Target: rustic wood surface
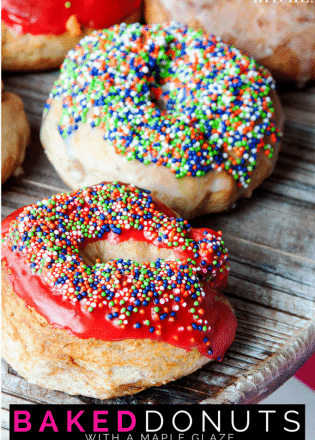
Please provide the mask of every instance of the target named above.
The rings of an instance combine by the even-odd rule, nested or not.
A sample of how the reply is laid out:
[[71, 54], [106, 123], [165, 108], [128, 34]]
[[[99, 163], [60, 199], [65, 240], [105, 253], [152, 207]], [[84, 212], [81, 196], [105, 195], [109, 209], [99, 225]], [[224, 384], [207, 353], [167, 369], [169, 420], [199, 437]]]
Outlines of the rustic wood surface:
[[[232, 211], [199, 218], [192, 222], [194, 226], [205, 226], [222, 230], [230, 254], [231, 270], [226, 295], [235, 309], [238, 321], [238, 328], [235, 341], [222, 362], [213, 362], [193, 374], [162, 387], [149, 389], [130, 397], [111, 399], [109, 403], [238, 403], [257, 403], [284, 383], [310, 356], [315, 350], [315, 157], [315, 83], [303, 89], [298, 89], [293, 85], [282, 85], [278, 87], [286, 118], [283, 145], [274, 173], [254, 193], [252, 199], [240, 200]], [[32, 127], [32, 136], [21, 174], [8, 180], [2, 187], [2, 218], [18, 208], [68, 188], [62, 181], [46, 157], [39, 141], [39, 131], [43, 106], [58, 72], [40, 73], [34, 74], [3, 75], [5, 89], [19, 94], [23, 100], [28, 118]], [[8, 409], [10, 403], [94, 403], [94, 399], [45, 390], [27, 382], [3, 363], [2, 381], [3, 439], [8, 438]]]

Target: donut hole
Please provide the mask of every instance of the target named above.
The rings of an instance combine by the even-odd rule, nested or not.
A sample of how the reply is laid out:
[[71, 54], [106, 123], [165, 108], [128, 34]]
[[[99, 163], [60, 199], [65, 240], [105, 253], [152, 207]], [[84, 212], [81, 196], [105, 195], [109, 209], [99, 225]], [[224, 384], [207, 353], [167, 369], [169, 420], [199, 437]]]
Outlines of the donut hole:
[[152, 99], [151, 100], [160, 111], [165, 112], [167, 109], [166, 104], [163, 99], [159, 98], [157, 98], [152, 95]]
[[164, 92], [166, 88], [164, 85], [163, 89], [159, 83], [159, 78], [157, 74], [155, 79], [158, 87], [156, 88], [152, 88], [150, 91], [150, 100], [161, 112], [165, 112], [167, 110], [167, 106], [165, 101], [164, 100], [161, 96], [163, 92]]
[[175, 260], [175, 256], [172, 249], [164, 248], [159, 248], [149, 243], [140, 241], [126, 241], [114, 244], [109, 242], [108, 240], [102, 240], [92, 243], [88, 243], [84, 249], [80, 250], [79, 254], [82, 258], [85, 264], [92, 266], [96, 264], [96, 260], [101, 263], [105, 263], [112, 259], [118, 259], [131, 260], [140, 263], [144, 263], [154, 261], [158, 259], [169, 260]]
[[163, 113], [168, 111], [166, 96], [171, 88], [169, 81], [165, 81], [161, 76], [161, 67], [157, 65], [154, 69], [152, 73], [154, 78], [154, 82], [151, 86], [150, 91], [150, 101]]

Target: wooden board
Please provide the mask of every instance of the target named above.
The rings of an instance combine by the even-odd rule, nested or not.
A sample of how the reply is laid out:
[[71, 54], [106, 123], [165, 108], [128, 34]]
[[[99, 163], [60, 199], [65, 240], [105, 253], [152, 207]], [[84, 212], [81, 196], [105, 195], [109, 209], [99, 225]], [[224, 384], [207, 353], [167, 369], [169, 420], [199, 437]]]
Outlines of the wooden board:
[[[193, 226], [205, 226], [222, 230], [231, 258], [231, 273], [226, 294], [235, 309], [238, 321], [238, 328], [235, 341], [222, 362], [213, 362], [193, 374], [159, 388], [151, 388], [131, 397], [111, 399], [110, 403], [133, 403], [137, 404], [156, 403], [256, 403], [274, 391], [290, 377], [308, 359], [315, 349], [315, 132], [315, 84], [299, 91], [294, 85], [279, 87], [280, 96], [285, 110], [286, 120], [283, 145], [275, 171], [255, 192], [251, 199], [240, 200], [232, 211], [199, 218], [192, 222]], [[39, 131], [43, 106], [58, 72], [45, 73], [10, 75], [4, 76], [5, 89], [17, 93], [22, 97], [29, 120], [32, 126], [32, 138], [23, 167], [23, 174], [11, 178], [2, 188], [2, 218], [14, 210], [60, 191], [68, 189], [47, 159], [40, 144]], [[21, 378], [4, 363], [2, 378], [2, 404], [5, 415], [10, 403], [22, 402], [37, 403], [91, 403], [97, 400], [79, 396], [74, 397], [58, 392], [48, 391], [29, 383]], [[3, 416], [3, 438], [8, 438], [8, 417]]]

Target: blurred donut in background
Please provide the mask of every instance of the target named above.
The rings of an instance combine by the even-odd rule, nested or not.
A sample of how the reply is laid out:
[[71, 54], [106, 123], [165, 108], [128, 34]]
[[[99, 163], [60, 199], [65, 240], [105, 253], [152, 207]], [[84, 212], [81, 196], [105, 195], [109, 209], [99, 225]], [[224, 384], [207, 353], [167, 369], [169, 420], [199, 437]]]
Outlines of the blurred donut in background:
[[108, 27], [116, 23], [124, 22], [129, 23], [140, 21], [142, 17], [142, 0], [93, 0], [72, 0], [68, 1], [62, 0], [29, 1], [23, 0], [3, 0], [1, 6], [2, 32], [2, 69], [9, 71], [32, 71], [58, 68], [69, 50], [75, 46], [82, 38], [93, 30]]
[[30, 128], [24, 109], [22, 100], [18, 95], [8, 92], [2, 90], [1, 97], [1, 183], [4, 183], [21, 165], [25, 156], [25, 150], [30, 138]]
[[150, 24], [166, 22], [174, 20], [219, 36], [225, 41], [246, 52], [270, 70], [273, 75], [277, 80], [283, 81], [294, 80], [303, 86], [307, 81], [315, 79], [315, 3], [298, 1], [281, 3], [258, 0], [218, 0], [145, 0], [145, 21]]

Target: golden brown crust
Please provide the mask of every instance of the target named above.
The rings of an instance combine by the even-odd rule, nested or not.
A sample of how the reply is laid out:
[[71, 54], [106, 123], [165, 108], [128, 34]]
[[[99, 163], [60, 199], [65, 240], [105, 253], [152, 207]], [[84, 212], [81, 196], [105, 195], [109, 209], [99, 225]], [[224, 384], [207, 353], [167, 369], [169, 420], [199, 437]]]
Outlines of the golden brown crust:
[[[169, 344], [148, 339], [142, 340], [128, 339], [110, 342], [94, 339], [82, 339], [71, 335], [66, 330], [54, 328], [43, 317], [16, 295], [7, 278], [6, 268], [3, 263], [2, 268], [2, 356], [21, 376], [33, 383], [46, 388], [103, 399], [129, 394], [133, 394], [151, 386], [157, 386], [189, 374], [209, 362], [208, 358], [201, 356], [197, 348], [187, 351]], [[218, 295], [218, 300], [228, 303], [222, 295]]]
[[14, 171], [18, 169], [24, 160], [26, 147], [29, 141], [30, 133], [30, 127], [28, 123], [21, 98], [13, 93], [7, 92], [2, 92], [1, 101], [1, 182], [3, 183], [11, 176]]
[[145, 0], [145, 21], [150, 24], [167, 22], [173, 20], [186, 24], [191, 27], [221, 36], [223, 40], [248, 53], [270, 70], [275, 77], [280, 80], [294, 80], [302, 83], [315, 78], [315, 3], [309, 2], [262, 2], [249, 0], [216, 2], [212, 0], [206, 0], [201, 2], [184, 0]]
[[[80, 35], [71, 35], [68, 31], [60, 35], [45, 35], [19, 34], [10, 28], [2, 21], [2, 69], [6, 71], [33, 71], [59, 68], [69, 50], [73, 48], [82, 38], [90, 33], [94, 29], [86, 28], [82, 28]], [[141, 9], [133, 12], [130, 16], [126, 17], [125, 20], [128, 23], [139, 22], [142, 16]]]

